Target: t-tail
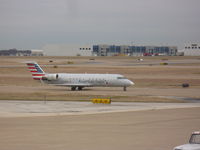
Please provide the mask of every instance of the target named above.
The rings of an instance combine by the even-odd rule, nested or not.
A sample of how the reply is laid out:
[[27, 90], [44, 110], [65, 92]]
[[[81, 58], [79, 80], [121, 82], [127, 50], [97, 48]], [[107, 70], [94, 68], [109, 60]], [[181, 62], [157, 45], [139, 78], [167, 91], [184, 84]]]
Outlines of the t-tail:
[[35, 62], [26, 62], [27, 66], [28, 66], [28, 70], [32, 73], [32, 76], [34, 80], [41, 80], [42, 78], [45, 74], [45, 73], [39, 65]]

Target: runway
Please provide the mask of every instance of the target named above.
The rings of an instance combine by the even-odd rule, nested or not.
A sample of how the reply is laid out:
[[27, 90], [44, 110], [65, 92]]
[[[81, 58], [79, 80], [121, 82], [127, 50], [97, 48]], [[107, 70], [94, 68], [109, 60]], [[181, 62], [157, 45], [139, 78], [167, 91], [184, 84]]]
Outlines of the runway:
[[23, 101], [5, 100], [1, 100], [0, 103], [0, 117], [18, 117], [39, 116], [47, 116], [68, 115], [74, 115], [95, 114], [101, 113], [122, 112], [132, 111], [153, 110], [166, 109], [181, 108], [187, 108], [200, 107], [200, 103], [144, 103], [122, 102], [113, 102], [110, 104], [94, 104], [91, 102], [80, 102], [58, 101]]

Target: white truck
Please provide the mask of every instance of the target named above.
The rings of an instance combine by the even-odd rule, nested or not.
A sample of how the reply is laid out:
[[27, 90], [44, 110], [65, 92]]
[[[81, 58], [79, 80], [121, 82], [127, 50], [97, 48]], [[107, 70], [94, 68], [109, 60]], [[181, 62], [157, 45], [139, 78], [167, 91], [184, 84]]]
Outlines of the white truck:
[[174, 148], [173, 150], [200, 150], [200, 131], [195, 131], [197, 132], [193, 132], [191, 136], [188, 144], [181, 145]]

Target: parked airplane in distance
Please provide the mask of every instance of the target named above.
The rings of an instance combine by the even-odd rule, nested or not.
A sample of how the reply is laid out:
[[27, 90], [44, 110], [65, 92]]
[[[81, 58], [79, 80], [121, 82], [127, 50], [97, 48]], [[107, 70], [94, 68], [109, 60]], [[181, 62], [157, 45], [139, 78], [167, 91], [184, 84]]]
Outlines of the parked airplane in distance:
[[85, 87], [123, 87], [123, 90], [126, 91], [126, 88], [129, 86], [134, 85], [134, 83], [126, 78], [122, 75], [118, 74], [81, 74], [61, 73], [45, 73], [42, 69], [37, 63], [38, 62], [26, 62], [27, 65], [29, 70], [32, 74], [33, 79], [35, 80], [39, 80], [42, 82], [49, 84], [58, 86], [62, 86], [71, 87], [72, 92], [73, 91], [77, 90], [81, 90]]

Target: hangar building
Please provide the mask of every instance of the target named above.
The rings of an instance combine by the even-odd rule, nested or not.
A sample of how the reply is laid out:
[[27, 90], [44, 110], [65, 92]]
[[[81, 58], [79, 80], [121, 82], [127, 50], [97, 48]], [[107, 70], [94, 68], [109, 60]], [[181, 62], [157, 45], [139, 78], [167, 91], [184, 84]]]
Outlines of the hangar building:
[[87, 45], [71, 44], [47, 44], [49, 45], [45, 45], [43, 48], [46, 54], [52, 56], [92, 56], [92, 47], [91, 45]]
[[192, 44], [186, 44], [183, 50], [180, 50], [180, 52], [183, 52], [185, 56], [200, 56], [200, 44], [194, 43]]

